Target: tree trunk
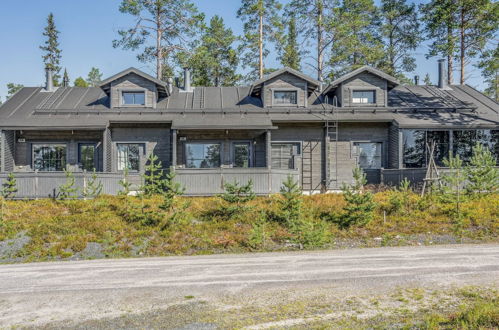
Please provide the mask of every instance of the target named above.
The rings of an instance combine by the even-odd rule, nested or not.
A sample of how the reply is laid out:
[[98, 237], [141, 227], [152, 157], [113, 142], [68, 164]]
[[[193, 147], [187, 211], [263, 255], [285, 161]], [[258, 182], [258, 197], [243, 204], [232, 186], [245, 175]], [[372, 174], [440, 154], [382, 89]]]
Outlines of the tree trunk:
[[264, 73], [263, 56], [263, 14], [260, 14], [259, 33], [259, 75], [260, 79], [263, 78]]
[[464, 14], [464, 10], [465, 9], [461, 8], [461, 14], [460, 35], [460, 63], [461, 69], [460, 84], [464, 86], [465, 80], [465, 25]]
[[[448, 66], [447, 70], [447, 74], [448, 76], [447, 80], [448, 85], [452, 85], [453, 81], [453, 52], [454, 48], [453, 46], [451, 47], [453, 48], [448, 50], [447, 59]], [[447, 33], [447, 37], [448, 47], [450, 48], [453, 43], [452, 36], [452, 28], [451, 23], [448, 24]]]
[[156, 71], [157, 79], [162, 79], [162, 62], [163, 52], [161, 43], [162, 35], [162, 31], [160, 13], [160, 8], [161, 7], [157, 6], [156, 11], [156, 63]]
[[317, 69], [318, 73], [317, 77], [318, 81], [322, 82], [323, 80], [323, 25], [322, 27], [323, 21], [322, 23], [323, 15], [323, 7], [322, 0], [318, 0], [317, 3]]

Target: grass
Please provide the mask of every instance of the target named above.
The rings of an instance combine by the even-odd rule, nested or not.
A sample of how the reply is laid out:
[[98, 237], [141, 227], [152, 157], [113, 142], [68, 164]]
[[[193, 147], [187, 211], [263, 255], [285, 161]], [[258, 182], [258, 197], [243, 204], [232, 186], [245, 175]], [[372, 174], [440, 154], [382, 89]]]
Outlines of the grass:
[[[71, 258], [97, 258], [102, 254], [107, 257], [185, 255], [302, 249], [412, 245], [471, 242], [497, 242], [499, 229], [499, 198], [497, 194], [474, 199], [465, 199], [461, 206], [462, 212], [457, 230], [452, 207], [432, 197], [421, 197], [411, 193], [402, 196], [406, 201], [402, 204], [393, 201], [402, 193], [391, 191], [377, 192], [374, 197], [377, 205], [373, 220], [366, 225], [340, 229], [333, 219], [341, 213], [345, 203], [341, 194], [303, 196], [302, 219], [290, 226], [283, 217], [277, 201], [280, 196], [260, 197], [248, 203], [242, 211], [228, 216], [221, 211], [221, 202], [217, 197], [205, 198], [178, 198], [173, 209], [166, 213], [159, 208], [161, 197], [146, 198], [115, 196], [102, 196], [94, 200], [53, 201], [49, 199], [29, 201], [5, 201], [0, 222], [0, 242], [24, 235], [31, 239], [12, 256], [4, 257], [0, 249], [0, 262], [29, 261], [38, 261]], [[89, 251], [87, 243], [94, 243], [99, 253]]]

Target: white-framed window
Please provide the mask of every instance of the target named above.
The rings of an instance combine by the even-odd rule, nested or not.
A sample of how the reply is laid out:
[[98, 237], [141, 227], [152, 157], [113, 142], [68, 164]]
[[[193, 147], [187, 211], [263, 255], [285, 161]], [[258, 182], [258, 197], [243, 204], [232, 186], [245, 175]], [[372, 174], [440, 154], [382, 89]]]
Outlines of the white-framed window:
[[232, 155], [233, 167], [240, 168], [247, 168], [251, 167], [251, 150], [252, 150], [251, 146], [251, 142], [247, 141], [232, 142]]
[[32, 144], [33, 169], [41, 171], [63, 171], [66, 167], [66, 162], [67, 148], [65, 144]]
[[297, 91], [286, 91], [276, 90], [274, 91], [273, 92], [273, 104], [276, 105], [297, 105]]
[[358, 166], [363, 169], [380, 169], [382, 166], [382, 143], [376, 142], [355, 142], [354, 144], [355, 152], [358, 158]]
[[186, 168], [215, 168], [220, 167], [221, 161], [221, 144], [212, 142], [196, 142], [192, 143], [186, 143], [185, 146]]
[[354, 90], [352, 93], [352, 103], [361, 104], [374, 104], [375, 102], [375, 91], [373, 90]]
[[125, 105], [145, 105], [145, 91], [122, 91], [122, 104]]
[[276, 142], [271, 144], [271, 167], [278, 169], [295, 169], [295, 156], [301, 155], [301, 147], [300, 143], [294, 142]]
[[140, 171], [141, 155], [144, 149], [144, 145], [140, 143], [118, 143], [117, 146], [118, 155], [117, 164], [117, 168], [120, 172], [126, 169], [136, 172]]

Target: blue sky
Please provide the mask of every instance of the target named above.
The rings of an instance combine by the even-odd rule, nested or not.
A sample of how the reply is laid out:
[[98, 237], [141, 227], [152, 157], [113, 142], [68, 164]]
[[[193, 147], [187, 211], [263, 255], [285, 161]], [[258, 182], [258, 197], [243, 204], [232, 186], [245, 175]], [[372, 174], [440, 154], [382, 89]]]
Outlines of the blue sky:
[[[83, 1], [65, 0], [18, 0], [14, 1], [0, 0], [0, 40], [1, 44], [0, 59], [0, 97], [4, 101], [7, 93], [6, 84], [10, 81], [28, 86], [42, 86], [44, 79], [44, 70], [39, 47], [44, 41], [42, 34], [48, 12], [54, 13], [57, 28], [60, 32], [60, 45], [62, 49], [62, 66], [67, 68], [71, 81], [80, 76], [86, 77], [92, 66], [98, 67], [103, 74], [104, 78], [132, 66], [153, 74], [153, 66], [137, 62], [135, 53], [112, 48], [112, 42], [117, 36], [117, 30], [129, 26], [133, 20], [131, 16], [122, 14], [118, 10], [120, 0], [87, 0]], [[236, 34], [242, 34], [242, 24], [235, 14], [240, 4], [238, 0], [193, 0], [199, 9], [205, 13], [208, 19], [217, 14], [223, 17], [227, 25], [231, 27]], [[422, 79], [426, 73], [430, 74], [432, 81], [436, 81], [437, 58], [425, 59], [426, 48], [423, 44], [416, 52], [418, 68], [415, 74], [419, 74]], [[481, 89], [482, 85], [479, 71], [469, 64], [468, 69], [468, 84]], [[274, 60], [276, 54], [271, 54], [266, 61], [266, 67], [279, 67], [278, 63]], [[305, 66], [304, 71], [315, 76], [312, 70]]]

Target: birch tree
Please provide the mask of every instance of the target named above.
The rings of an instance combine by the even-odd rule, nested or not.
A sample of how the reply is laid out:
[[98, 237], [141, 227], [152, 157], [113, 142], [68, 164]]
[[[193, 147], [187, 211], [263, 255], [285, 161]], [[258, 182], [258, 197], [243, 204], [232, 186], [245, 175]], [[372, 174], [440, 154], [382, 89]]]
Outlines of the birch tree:
[[60, 73], [61, 69], [60, 63], [62, 55], [61, 54], [61, 49], [60, 51], [58, 37], [60, 32], [56, 28], [53, 14], [51, 12], [47, 18], [47, 24], [44, 29], [43, 36], [47, 38], [44, 43], [40, 48], [44, 53], [42, 56], [45, 68], [53, 70], [53, 82], [54, 86], [59, 86]]
[[282, 5], [276, 0], [242, 0], [241, 6], [237, 12], [237, 17], [243, 21], [244, 25], [244, 30], [243, 43], [240, 48], [243, 52], [242, 63], [245, 68], [250, 68], [251, 70], [247, 77], [248, 80], [263, 77], [265, 69], [264, 64], [264, 60], [269, 53], [268, 46], [268, 42], [278, 42], [281, 37], [282, 31], [282, 23], [279, 16]]
[[204, 17], [189, 0], [123, 0], [120, 6], [120, 12], [134, 16], [134, 23], [132, 27], [118, 31], [119, 39], [113, 40], [113, 47], [136, 51], [141, 47], [141, 52], [137, 56], [138, 60], [143, 63], [155, 62], [156, 75], [157, 79], [165, 79], [165, 73], [170, 73], [170, 69], [174, 62], [176, 53], [180, 51], [189, 51], [189, 46], [192, 39], [198, 32]]

